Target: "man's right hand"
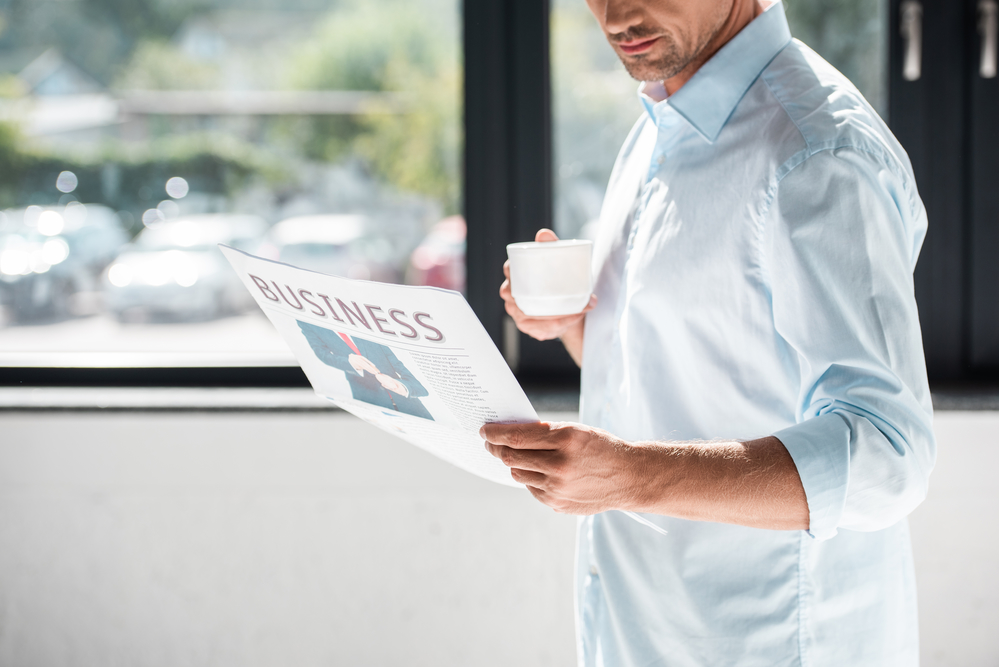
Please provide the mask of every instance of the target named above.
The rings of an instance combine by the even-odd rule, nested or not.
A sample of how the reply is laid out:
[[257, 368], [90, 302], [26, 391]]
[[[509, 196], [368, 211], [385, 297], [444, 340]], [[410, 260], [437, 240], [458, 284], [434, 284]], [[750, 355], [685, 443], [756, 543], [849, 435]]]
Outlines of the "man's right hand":
[[376, 375], [380, 372], [376, 365], [368, 359], [366, 357], [355, 354], [350, 354], [348, 357], [348, 361], [352, 367], [358, 374], [363, 376], [365, 371]]
[[[538, 340], [546, 340], [560, 338], [574, 361], [580, 366], [582, 357], [583, 329], [586, 313], [594, 308], [597, 300], [595, 295], [591, 296], [590, 301], [581, 313], [565, 316], [543, 317], [534, 317], [524, 314], [517, 305], [513, 297], [511, 289], [509, 259], [503, 265], [505, 280], [500, 287], [500, 296], [504, 300], [506, 312], [511, 316], [520, 331]], [[557, 234], [548, 229], [540, 229], [536, 235], [535, 242], [546, 242], [558, 240]]]

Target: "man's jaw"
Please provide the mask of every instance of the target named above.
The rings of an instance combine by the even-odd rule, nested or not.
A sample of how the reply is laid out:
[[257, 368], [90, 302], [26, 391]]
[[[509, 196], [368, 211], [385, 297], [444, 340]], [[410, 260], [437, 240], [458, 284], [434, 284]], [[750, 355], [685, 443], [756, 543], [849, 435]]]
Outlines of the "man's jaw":
[[637, 37], [626, 41], [620, 41], [610, 36], [610, 40], [625, 68], [634, 79], [641, 81], [665, 81], [683, 69], [689, 61], [679, 50], [668, 34], [657, 35]]

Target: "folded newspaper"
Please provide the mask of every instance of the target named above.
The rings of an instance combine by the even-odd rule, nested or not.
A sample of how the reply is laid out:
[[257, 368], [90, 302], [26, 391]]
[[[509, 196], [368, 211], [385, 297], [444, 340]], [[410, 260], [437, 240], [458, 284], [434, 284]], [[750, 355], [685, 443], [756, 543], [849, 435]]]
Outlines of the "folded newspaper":
[[433, 287], [402, 286], [331, 276], [260, 258], [224, 245], [220, 247], [251, 294], [293, 352], [316, 392], [350, 413], [458, 467], [492, 481], [517, 487], [507, 467], [487, 452], [477, 430], [486, 422], [528, 423], [540, 420], [504, 359], [461, 294]]

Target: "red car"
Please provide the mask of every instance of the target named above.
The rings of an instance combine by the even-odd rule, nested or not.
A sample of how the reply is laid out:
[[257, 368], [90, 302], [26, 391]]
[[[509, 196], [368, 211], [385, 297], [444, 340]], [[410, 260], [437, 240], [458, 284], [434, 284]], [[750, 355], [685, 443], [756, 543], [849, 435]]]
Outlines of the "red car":
[[463, 216], [451, 216], [436, 223], [428, 234], [412, 254], [406, 274], [406, 284], [434, 286], [461, 292], [465, 291], [466, 266], [465, 262], [466, 242], [466, 224]]

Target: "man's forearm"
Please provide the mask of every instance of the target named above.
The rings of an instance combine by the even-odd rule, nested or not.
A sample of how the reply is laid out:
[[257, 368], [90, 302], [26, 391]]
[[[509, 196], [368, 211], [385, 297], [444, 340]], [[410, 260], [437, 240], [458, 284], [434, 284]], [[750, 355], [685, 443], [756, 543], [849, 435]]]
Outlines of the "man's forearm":
[[806, 496], [793, 460], [778, 438], [768, 437], [746, 442], [721, 442], [637, 443], [633, 452], [636, 467], [635, 476], [643, 481], [636, 490], [634, 510], [688, 519], [736, 524], [751, 527], [780, 530], [808, 529], [809, 515]]
[[726, 523], [776, 530], [808, 529], [810, 523], [807, 500], [795, 464], [782, 443], [774, 436], [751, 441], [673, 442], [627, 442], [601, 429], [576, 423], [542, 422], [525, 424], [486, 424], [480, 431], [488, 450], [510, 468], [513, 479], [526, 485], [534, 496], [557, 511], [584, 516], [615, 509], [652, 513], [686, 519]]

